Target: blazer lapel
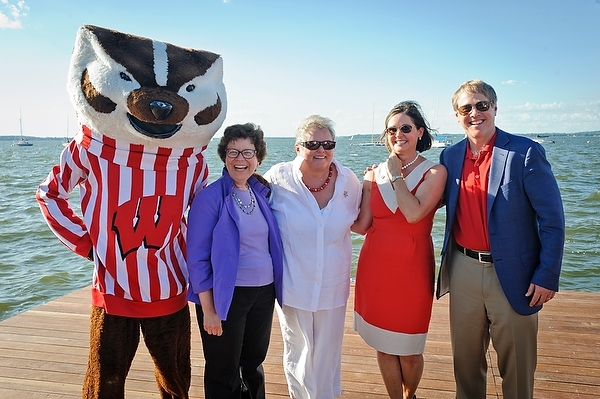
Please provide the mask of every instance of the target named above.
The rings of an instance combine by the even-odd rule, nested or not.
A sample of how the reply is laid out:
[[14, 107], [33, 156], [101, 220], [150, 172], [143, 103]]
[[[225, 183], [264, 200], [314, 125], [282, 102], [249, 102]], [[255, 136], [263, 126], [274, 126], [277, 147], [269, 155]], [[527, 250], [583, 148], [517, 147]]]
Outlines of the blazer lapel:
[[488, 186], [487, 214], [489, 219], [493, 203], [494, 202], [502, 180], [502, 178], [507, 160], [508, 150], [506, 147], [509, 141], [508, 137], [498, 128], [496, 140], [492, 153], [492, 160], [490, 168], [490, 174]]

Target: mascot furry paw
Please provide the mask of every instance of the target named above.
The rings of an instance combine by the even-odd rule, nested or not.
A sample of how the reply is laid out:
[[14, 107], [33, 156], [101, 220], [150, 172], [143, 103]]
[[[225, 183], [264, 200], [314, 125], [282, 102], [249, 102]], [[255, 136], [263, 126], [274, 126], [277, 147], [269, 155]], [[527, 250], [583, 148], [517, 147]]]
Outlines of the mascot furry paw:
[[[223, 69], [221, 56], [210, 52], [183, 48], [169, 44], [93, 26], [83, 26], [78, 31], [68, 74], [68, 90], [82, 128], [37, 190], [37, 198], [44, 216], [50, 228], [66, 246], [76, 253], [94, 261], [89, 361], [83, 389], [83, 398], [123, 398], [125, 379], [138, 346], [141, 331], [155, 365], [155, 374], [161, 398], [187, 398], [191, 377], [190, 354], [190, 317], [186, 299], [187, 273], [185, 262], [185, 212], [197, 191], [207, 185], [208, 169], [202, 153], [226, 117], [226, 94], [222, 79]], [[75, 187], [79, 189], [82, 217], [75, 213], [69, 203], [69, 194]]]

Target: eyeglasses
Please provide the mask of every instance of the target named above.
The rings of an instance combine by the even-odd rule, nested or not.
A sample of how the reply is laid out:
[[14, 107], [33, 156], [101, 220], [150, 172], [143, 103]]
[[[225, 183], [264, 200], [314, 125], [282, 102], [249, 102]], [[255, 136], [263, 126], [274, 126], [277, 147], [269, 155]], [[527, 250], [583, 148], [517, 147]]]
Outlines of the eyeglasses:
[[[477, 111], [483, 112], [488, 111], [491, 106], [491, 102], [489, 101], [478, 101], [474, 106], [475, 107]], [[471, 104], [468, 104], [458, 107], [457, 111], [462, 115], [465, 116], [471, 113], [472, 109], [473, 109], [473, 105]]]
[[309, 150], [318, 150], [319, 147], [322, 146], [324, 150], [332, 150], [336, 147], [336, 142], [332, 140], [319, 141], [315, 140], [311, 140], [311, 141], [300, 142], [299, 144], [308, 149]]
[[400, 128], [396, 127], [388, 127], [386, 130], [387, 134], [392, 135], [394, 135], [399, 131], [405, 134], [407, 134], [411, 132], [413, 128], [413, 126], [408, 124], [403, 124]]
[[244, 159], [252, 159], [258, 151], [250, 149], [241, 150], [241, 151], [236, 149], [230, 148], [231, 149], [226, 149], [226, 156], [233, 159], [237, 158], [241, 153]]

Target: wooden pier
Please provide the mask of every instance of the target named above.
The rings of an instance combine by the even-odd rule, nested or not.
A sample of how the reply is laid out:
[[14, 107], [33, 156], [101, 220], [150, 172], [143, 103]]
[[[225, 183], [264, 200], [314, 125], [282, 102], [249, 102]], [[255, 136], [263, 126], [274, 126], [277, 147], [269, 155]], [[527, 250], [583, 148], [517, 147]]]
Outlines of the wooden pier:
[[[0, 322], [0, 398], [79, 398], [87, 361], [88, 347], [90, 298], [89, 288], [84, 288], [6, 320]], [[539, 322], [538, 365], [536, 373], [535, 398], [600, 398], [600, 293], [560, 292], [541, 310]], [[454, 386], [448, 324], [448, 296], [435, 301], [429, 335], [425, 350], [425, 369], [417, 394], [420, 399], [454, 398]], [[387, 398], [374, 353], [352, 329], [352, 289], [346, 319], [346, 330], [343, 343], [342, 374], [343, 399]], [[142, 340], [126, 383], [126, 398], [158, 398], [151, 360]], [[267, 398], [288, 398], [286, 383], [282, 371], [282, 342], [277, 318], [275, 314], [270, 350], [264, 365], [267, 382]], [[195, 316], [192, 310], [192, 376], [191, 398], [204, 398], [202, 378], [204, 361]], [[495, 361], [495, 353], [490, 345], [487, 398], [502, 398], [501, 383]]]

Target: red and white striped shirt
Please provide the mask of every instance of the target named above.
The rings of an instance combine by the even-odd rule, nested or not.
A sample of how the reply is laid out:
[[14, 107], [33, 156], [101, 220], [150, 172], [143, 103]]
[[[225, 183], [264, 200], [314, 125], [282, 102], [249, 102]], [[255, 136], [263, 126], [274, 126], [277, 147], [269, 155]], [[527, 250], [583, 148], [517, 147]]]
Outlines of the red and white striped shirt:
[[[62, 153], [59, 165], [54, 166], [49, 175], [38, 188], [37, 198], [44, 216], [50, 228], [66, 246], [79, 255], [87, 257], [93, 248], [95, 264], [92, 285], [92, 304], [104, 308], [108, 314], [132, 317], [155, 317], [173, 313], [186, 305], [187, 275], [185, 256], [185, 236], [187, 227], [184, 213], [191, 203], [196, 192], [206, 186], [208, 179], [208, 167], [202, 153], [206, 147], [181, 149], [163, 148], [150, 148], [135, 144], [125, 143], [106, 136], [95, 135], [84, 125], [82, 130]], [[69, 194], [77, 185], [79, 189], [82, 217], [75, 213], [69, 202]]]

